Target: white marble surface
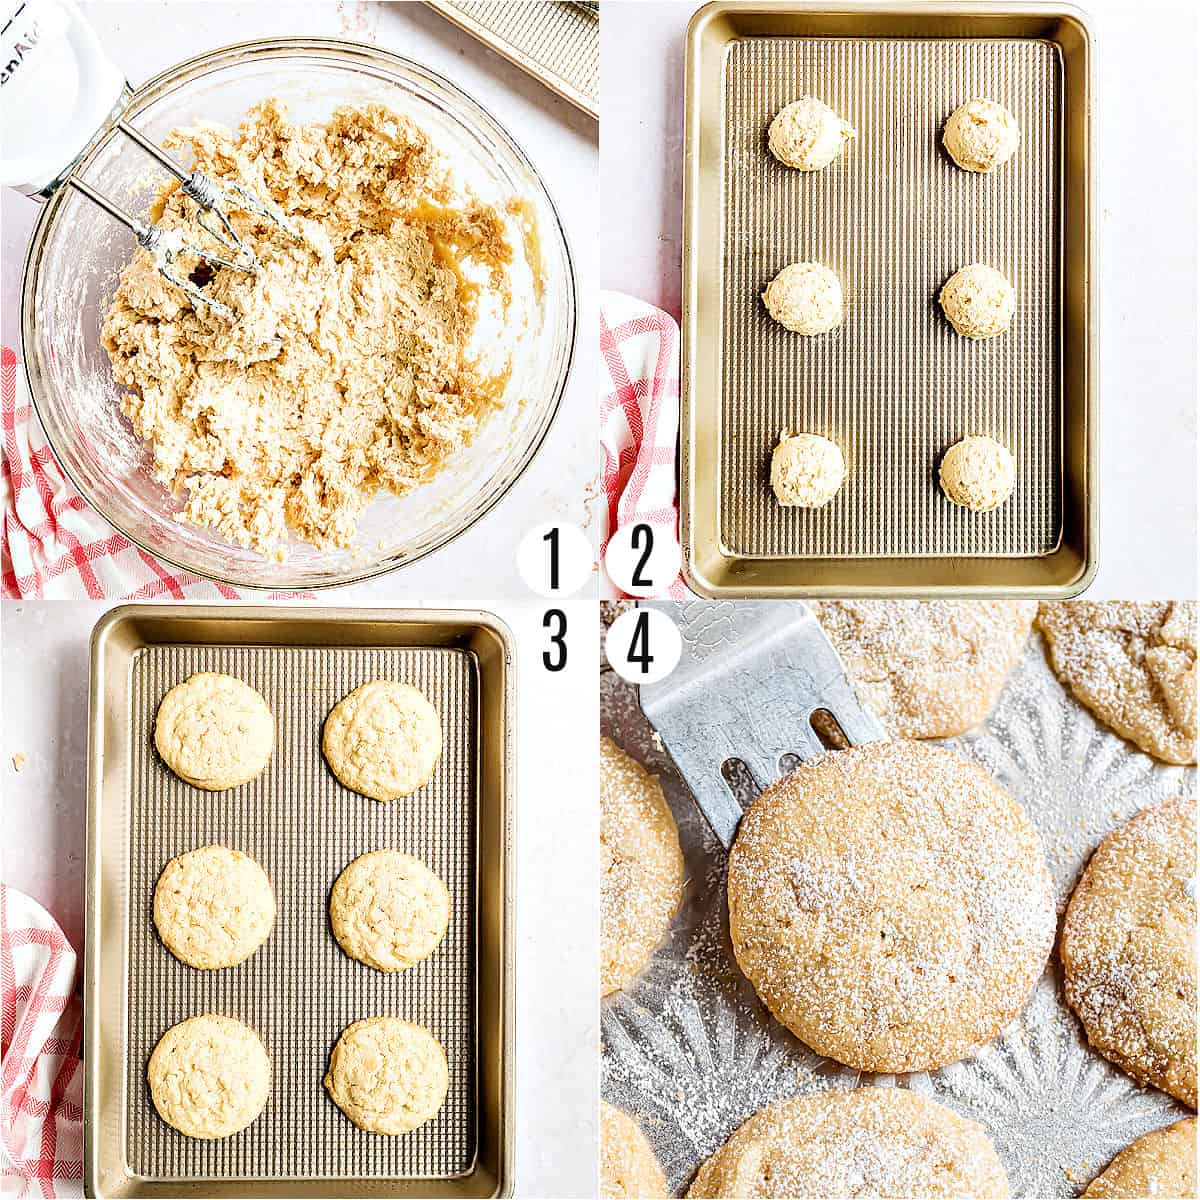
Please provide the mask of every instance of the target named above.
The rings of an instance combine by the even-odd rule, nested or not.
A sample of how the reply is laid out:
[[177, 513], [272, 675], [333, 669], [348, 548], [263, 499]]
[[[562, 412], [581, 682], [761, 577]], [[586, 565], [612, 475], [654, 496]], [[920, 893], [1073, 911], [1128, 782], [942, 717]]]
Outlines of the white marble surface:
[[[1101, 463], [1099, 571], [1089, 598], [1159, 598], [1197, 595], [1196, 148], [1196, 7], [1189, 1], [1082, 0], [1095, 32], [1099, 183]], [[603, 114], [600, 155], [605, 201], [599, 210], [600, 285], [638, 296], [679, 316], [682, 207], [683, 39], [695, 0], [649, 3], [605, 0], [602, 28]]]
[[[567, 671], [553, 676], [541, 669], [541, 607], [530, 603], [482, 604], [510, 625], [518, 645], [517, 689], [516, 952], [516, 1195], [523, 1197], [573, 1197], [594, 1195], [598, 1044], [596, 893], [598, 830], [596, 797], [598, 709], [595, 602], [585, 599], [565, 605], [574, 631]], [[106, 606], [87, 602], [4, 603], [3, 608], [3, 757], [0, 761], [0, 880], [33, 896], [55, 916], [74, 945], [82, 947], [89, 635]], [[419, 606], [464, 607], [461, 595], [423, 594], [411, 598]], [[12, 764], [18, 753], [25, 758], [20, 772]]]
[[[325, 594], [334, 602], [406, 604], [408, 595], [451, 582], [485, 588], [488, 594], [525, 595], [512, 561], [516, 544], [530, 526], [552, 517], [573, 521], [592, 532], [598, 483], [595, 420], [595, 216], [597, 184], [597, 122], [415, 0], [380, 3], [339, 0], [335, 3], [203, 2], [185, 0], [92, 0], [83, 7], [109, 53], [136, 85], [168, 66], [202, 51], [260, 36], [322, 34], [370, 42], [419, 61], [446, 76], [482, 104], [517, 140], [543, 177], [565, 226], [579, 281], [579, 335], [573, 372], [557, 420], [534, 462], [497, 507], [452, 544], [428, 558], [374, 582]], [[19, 352], [19, 299], [25, 250], [37, 215], [36, 203], [6, 191], [0, 201], [2, 261], [0, 276], [0, 341]]]

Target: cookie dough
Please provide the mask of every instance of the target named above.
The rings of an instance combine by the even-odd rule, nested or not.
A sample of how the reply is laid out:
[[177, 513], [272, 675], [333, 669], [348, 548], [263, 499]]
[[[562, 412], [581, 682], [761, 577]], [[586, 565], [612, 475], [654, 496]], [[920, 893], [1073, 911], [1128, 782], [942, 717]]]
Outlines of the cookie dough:
[[393, 1017], [377, 1017], [358, 1021], [345, 1028], [334, 1048], [323, 1083], [331, 1098], [358, 1127], [373, 1133], [398, 1134], [409, 1132], [435, 1117], [446, 1099], [449, 1083], [448, 1065], [442, 1045], [424, 1027]]
[[643, 1132], [631, 1117], [621, 1110], [601, 1101], [600, 1106], [600, 1194], [603, 1200], [655, 1200], [668, 1197], [670, 1193], [664, 1174]]
[[270, 1094], [271, 1070], [267, 1053], [257, 1034], [241, 1022], [223, 1015], [207, 1014], [185, 1020], [166, 1031], [150, 1057], [147, 1076], [153, 1102], [162, 1119], [187, 1136], [204, 1139], [228, 1137], [249, 1125], [263, 1110]]
[[922, 1071], [958, 1061], [993, 1039], [1019, 1014], [1048, 957], [1055, 933], [1055, 906], [1041, 844], [1024, 811], [981, 768], [943, 747], [915, 740], [867, 744], [819, 756], [764, 790], [744, 816], [729, 860], [728, 893], [731, 938], [737, 962], [771, 1012], [813, 1051], [860, 1070], [884, 1072]]
[[[153, 451], [155, 477], [180, 498], [182, 520], [279, 559], [290, 535], [321, 548], [353, 547], [359, 517], [378, 491], [404, 495], [426, 481], [463, 450], [499, 402], [505, 380], [483, 375], [470, 350], [480, 293], [507, 309], [512, 255], [503, 220], [495, 208], [456, 194], [443, 156], [420, 127], [380, 104], [338, 108], [325, 123], [294, 124], [280, 101], [271, 98], [252, 107], [236, 133], [208, 122], [171, 134], [165, 145], [189, 153], [194, 166], [220, 182], [237, 182], [278, 205], [300, 237], [237, 209], [230, 219], [261, 261], [257, 274], [211, 268], [186, 254], [177, 265], [198, 280], [213, 275], [204, 292], [237, 313], [234, 321], [191, 300], [161, 277], [150, 253], [141, 249], [123, 272], [100, 334], [118, 383], [127, 389], [121, 409]], [[199, 228], [190, 203], [173, 181], [158, 197], [150, 214], [160, 226], [208, 249], [225, 252]]]
[[1046, 637], [1051, 663], [1060, 680], [1101, 721], [1154, 757], [1169, 763], [1188, 765], [1197, 762], [1198, 622], [1200, 610], [1196, 602], [1062, 601], [1041, 604], [1036, 622]]
[[1015, 461], [1008, 449], [988, 436], [966, 436], [948, 449], [941, 462], [939, 476], [941, 487], [948, 501], [976, 512], [992, 511], [1009, 498], [1015, 486], [1016, 474]]
[[723, 1147], [703, 1164], [690, 1190], [689, 1197], [806, 1198], [884, 1197], [959, 1198], [963, 1200], [1002, 1200], [1009, 1196], [1008, 1177], [984, 1128], [917, 1092], [903, 1088], [869, 1088], [833, 1090], [784, 1101], [760, 1110], [736, 1130]]
[[1014, 666], [1019, 662], [1037, 610], [1036, 601], [899, 600], [815, 601], [812, 609], [841, 658], [862, 702], [880, 719], [893, 737], [944, 738], [961, 734], [982, 722], [991, 712]]
[[809, 336], [827, 333], [838, 327], [843, 320], [843, 299], [841, 286], [837, 277], [830, 269], [819, 263], [806, 262], [788, 265], [781, 270], [768, 286], [762, 296], [765, 306], [772, 317], [790, 331]]
[[601, 994], [606, 995], [627, 986], [644, 965], [667, 930], [681, 902], [684, 877], [678, 830], [658, 780], [607, 738], [600, 739], [600, 784], [601, 892], [600, 896]]
[[198, 673], [166, 692], [156, 713], [154, 736], [156, 749], [167, 766], [181, 779], [201, 789], [216, 791], [232, 788], [256, 778], [265, 768], [273, 751], [275, 731], [273, 715], [261, 695], [242, 681], [224, 674]]
[[1016, 295], [1011, 283], [1000, 272], [989, 266], [977, 263], [961, 268], [946, 282], [938, 299], [948, 320], [960, 335], [973, 339], [988, 339], [1004, 333], [1010, 327], [1016, 308]]
[[773, 119], [768, 130], [769, 149], [780, 162], [803, 171], [817, 171], [829, 165], [856, 136], [856, 131], [823, 102], [813, 96], [804, 96], [784, 107]]
[[450, 920], [450, 895], [444, 883], [417, 858], [394, 850], [380, 850], [359, 856], [342, 871], [332, 889], [329, 905], [331, 925], [336, 939], [348, 955], [383, 972], [405, 970], [433, 953], [444, 937]]
[[275, 898], [268, 878], [257, 862], [245, 854], [220, 845], [208, 845], [173, 858], [161, 872], [153, 897], [153, 920], [163, 942], [174, 955], [188, 965], [205, 970], [232, 966], [247, 959], [271, 934], [276, 914]]
[[409, 794], [430, 781], [442, 751], [442, 733], [437, 710], [419, 690], [405, 683], [378, 680], [362, 685], [339, 702], [326, 719], [322, 744], [325, 757], [336, 778], [351, 790], [385, 803]]
[[1087, 1188], [1083, 1197], [1101, 1200], [1144, 1200], [1155, 1197], [1171, 1200], [1196, 1197], [1197, 1193], [1196, 1140], [1196, 1118], [1191, 1118], [1152, 1132], [1138, 1139], [1117, 1155], [1109, 1166]]
[[845, 464], [841, 450], [835, 443], [821, 436], [804, 433], [791, 435], [781, 431], [779, 443], [773, 451], [771, 465], [771, 486], [781, 506], [820, 507], [830, 502], [840, 488], [844, 478]]
[[1006, 107], [989, 99], [973, 99], [957, 108], [945, 124], [942, 143], [956, 164], [967, 171], [983, 173], [992, 172], [1009, 160], [1015, 153], [1020, 143], [1020, 130], [1015, 117]]
[[1101, 842], [1070, 899], [1060, 944], [1067, 1001], [1080, 1017], [1092, 1047], [1144, 1084], [1150, 1083], [1195, 1108], [1197, 1080], [1196, 901], [1196, 801], [1176, 798], [1141, 812]]

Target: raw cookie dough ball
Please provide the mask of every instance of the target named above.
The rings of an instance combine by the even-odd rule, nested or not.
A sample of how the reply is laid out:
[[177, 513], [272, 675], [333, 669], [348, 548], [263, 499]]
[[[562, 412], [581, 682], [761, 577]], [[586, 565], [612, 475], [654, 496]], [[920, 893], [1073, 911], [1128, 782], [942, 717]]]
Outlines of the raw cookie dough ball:
[[1196, 801], [1176, 798], [1139, 813], [1100, 844], [1071, 897], [1064, 922], [1061, 943], [1067, 1001], [1080, 1017], [1092, 1047], [1127, 1071], [1141, 1084], [1151, 1084], [1195, 1108], [1197, 1096], [1196, 1028], [1197, 1024], [1196, 957]]
[[993, 171], [1010, 159], [1017, 150], [1020, 140], [1020, 131], [1015, 117], [1008, 109], [994, 101], [985, 99], [972, 99], [956, 109], [946, 123], [943, 133], [943, 144], [953, 160], [962, 168], [969, 171], [985, 173]]
[[181, 779], [204, 790], [220, 791], [251, 781], [265, 769], [274, 745], [274, 718], [262, 696], [239, 679], [216, 673], [199, 673], [167, 691], [156, 712], [154, 743], [165, 764]]
[[378, 680], [362, 685], [339, 702], [329, 714], [324, 727], [322, 747], [326, 759], [335, 776], [349, 789], [379, 801], [392, 801], [430, 782], [442, 750], [442, 734], [437, 710], [420, 691], [408, 684]]
[[1038, 605], [1031, 601], [893, 600], [815, 601], [812, 609], [841, 658], [862, 702], [878, 716], [893, 737], [940, 738], [955, 736], [975, 727], [989, 716], [1014, 666], [1020, 661]]
[[450, 919], [450, 895], [444, 883], [417, 858], [392, 850], [381, 850], [362, 855], [347, 866], [333, 885], [329, 905], [331, 924], [336, 939], [348, 955], [381, 971], [392, 972], [408, 968], [431, 954], [444, 938]]
[[843, 322], [843, 299], [841, 286], [837, 276], [821, 263], [794, 263], [783, 268], [768, 286], [762, 297], [770, 315], [788, 330], [805, 335], [817, 335], [830, 332]]
[[215, 1013], [187, 1019], [166, 1031], [151, 1055], [147, 1075], [154, 1106], [165, 1122], [192, 1138], [213, 1139], [232, 1135], [250, 1124], [265, 1107], [270, 1091], [271, 1075], [270, 1062], [260, 1038], [242, 1022]]
[[940, 483], [945, 496], [953, 503], [977, 512], [990, 511], [1006, 501], [1014, 490], [1016, 475], [1015, 461], [1008, 449], [990, 437], [969, 435], [952, 445], [943, 457], [939, 472]]
[[600, 739], [601, 864], [601, 995], [605, 995], [625, 987], [645, 964], [666, 931], [682, 900], [683, 864], [677, 828], [658, 780], [607, 738]]
[[1009, 1195], [1008, 1179], [995, 1149], [984, 1128], [919, 1093], [907, 1089], [866, 1087], [853, 1090], [831, 1090], [784, 1101], [760, 1110], [736, 1130], [723, 1147], [704, 1163], [687, 1195], [697, 1198], [737, 1197], [758, 1198], [841, 1198], [849, 1196], [947, 1198], [962, 1200], [1005, 1200]]
[[792, 435], [781, 433], [779, 442], [772, 454], [771, 471], [771, 485], [781, 505], [816, 508], [827, 504], [839, 490], [844, 479], [845, 465], [841, 450], [835, 443], [821, 436], [804, 433]]
[[1198, 602], [1056, 601], [1040, 605], [1037, 622], [1047, 641], [1051, 662], [1058, 677], [1098, 719], [1157, 759], [1174, 764], [1189, 765], [1197, 762]]
[[1100, 1200], [1144, 1200], [1149, 1197], [1176, 1198], [1197, 1196], [1196, 1144], [1196, 1118], [1191, 1118], [1151, 1132], [1136, 1140], [1116, 1156], [1107, 1168], [1087, 1188], [1084, 1197]]
[[819, 170], [829, 165], [856, 136], [856, 131], [820, 100], [811, 96], [804, 96], [783, 108], [771, 122], [768, 132], [768, 146], [777, 159], [786, 165], [805, 171]]
[[332, 1052], [324, 1085], [334, 1102], [360, 1128], [373, 1133], [398, 1134], [409, 1132], [433, 1118], [444, 1103], [449, 1087], [448, 1063], [442, 1046], [424, 1027], [393, 1017], [377, 1017], [358, 1021], [345, 1028]]
[[729, 860], [728, 887], [731, 938], [737, 962], [771, 1012], [813, 1051], [865, 1071], [904, 1072], [932, 1069], [964, 1058], [994, 1038], [1022, 1009], [1046, 962], [1055, 933], [1055, 904], [1039, 838], [1024, 811], [981, 768], [949, 750], [926, 742], [901, 741], [863, 745], [817, 757], [767, 788], [745, 813]]
[[154, 892], [153, 917], [158, 933], [169, 950], [184, 963], [203, 970], [230, 967], [247, 959], [270, 935], [276, 917], [276, 904], [270, 882], [257, 861], [242, 853], [219, 845], [209, 845], [171, 859], [161, 873]]
[[621, 1110], [601, 1101], [600, 1106], [600, 1194], [603, 1200], [654, 1200], [668, 1197], [670, 1192], [662, 1170], [643, 1132], [631, 1117]]
[[987, 265], [975, 263], [962, 268], [947, 281], [940, 294], [939, 301], [949, 321], [958, 333], [971, 339], [986, 339], [1000, 335], [1008, 329], [1015, 313], [1016, 297], [1011, 283], [999, 272]]

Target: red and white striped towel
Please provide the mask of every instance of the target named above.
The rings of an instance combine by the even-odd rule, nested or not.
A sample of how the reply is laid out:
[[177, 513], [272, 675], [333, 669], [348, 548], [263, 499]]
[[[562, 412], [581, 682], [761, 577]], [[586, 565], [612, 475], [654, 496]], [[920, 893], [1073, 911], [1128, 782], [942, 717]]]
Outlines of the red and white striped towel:
[[6, 599], [239, 599], [241, 590], [169, 567], [115, 531], [87, 505], [62, 472], [47, 443], [29, 399], [24, 374], [16, 355], [7, 347], [0, 350], [0, 429], [3, 439], [3, 459], [0, 474], [0, 503], [3, 513], [3, 535], [0, 541], [0, 596]]
[[83, 1136], [82, 1006], [75, 989], [76, 953], [57, 924], [41, 906], [24, 894], [0, 883], [0, 1186], [3, 1196], [69, 1197], [82, 1194]]
[[[603, 291], [600, 306], [600, 422], [601, 466], [607, 502], [601, 524], [601, 563], [611, 534], [620, 526], [641, 521], [678, 539], [678, 511], [676, 458], [679, 412], [679, 330], [674, 320], [664, 311], [620, 293]], [[607, 599], [624, 597], [601, 567], [601, 597]], [[683, 599], [690, 595], [681, 577], [669, 589], [670, 598]]]

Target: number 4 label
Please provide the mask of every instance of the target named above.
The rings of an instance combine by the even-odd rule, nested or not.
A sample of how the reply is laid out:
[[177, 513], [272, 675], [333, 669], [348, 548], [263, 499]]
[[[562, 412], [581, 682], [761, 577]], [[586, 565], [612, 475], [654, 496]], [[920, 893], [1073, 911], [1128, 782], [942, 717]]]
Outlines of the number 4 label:
[[655, 683], [668, 676], [678, 663], [682, 647], [680, 634], [674, 622], [664, 613], [652, 608], [637, 608], [624, 613], [610, 626], [605, 643], [606, 657], [613, 668], [623, 679], [635, 684]]

